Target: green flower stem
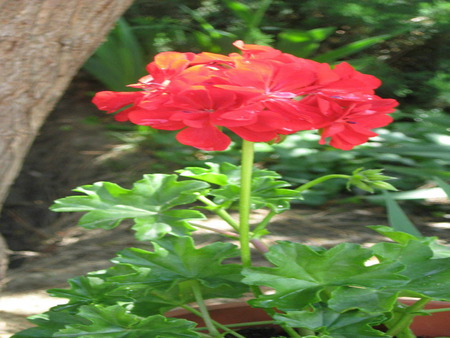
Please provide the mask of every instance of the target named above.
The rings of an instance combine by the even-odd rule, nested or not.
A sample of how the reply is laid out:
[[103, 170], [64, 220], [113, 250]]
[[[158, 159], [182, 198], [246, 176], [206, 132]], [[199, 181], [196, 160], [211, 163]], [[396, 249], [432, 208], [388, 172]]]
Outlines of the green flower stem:
[[409, 326], [412, 320], [415, 316], [415, 313], [421, 310], [431, 299], [429, 298], [422, 298], [412, 305], [405, 309], [403, 313], [400, 316], [393, 324], [386, 333], [389, 335], [394, 336], [400, 333], [405, 329], [409, 330]]
[[[264, 321], [246, 322], [244, 323], [246, 327], [249, 326], [254, 326], [273, 325], [277, 325], [277, 323], [273, 320], [267, 320], [269, 321]], [[229, 324], [225, 325], [229, 328], [231, 328], [235, 327], [239, 328], [243, 326], [243, 323], [237, 323], [235, 324]]]
[[239, 218], [240, 222], [239, 224], [240, 246], [242, 263], [244, 268], [251, 266], [250, 237], [250, 227], [249, 223], [250, 215], [250, 209], [251, 189], [254, 154], [254, 143], [244, 140], [243, 139], [241, 161], [241, 183], [240, 190], [239, 213]]
[[[232, 335], [235, 337], [240, 338], [245, 338], [245, 337], [234, 331], [229, 328], [230, 327], [232, 327], [232, 325], [226, 325], [226, 326], [215, 321], [211, 319], [211, 321], [215, 326]], [[190, 312], [200, 317], [202, 317], [202, 313], [194, 308], [191, 307], [187, 305], [180, 306]], [[199, 328], [195, 330], [200, 330], [203, 328]]]
[[270, 221], [276, 214], [277, 213], [272, 210], [270, 210], [270, 211], [264, 218], [255, 228], [252, 232], [256, 234], [260, 231], [264, 229], [268, 225]]
[[424, 312], [432, 314], [431, 313], [447, 312], [450, 312], [450, 308], [442, 308], [438, 309], [432, 309], [424, 310]]
[[213, 336], [219, 336], [219, 333], [216, 328], [210, 316], [202, 295], [200, 287], [197, 280], [193, 280], [189, 282], [198, 306], [202, 317], [210, 334]]
[[313, 186], [324, 182], [331, 179], [338, 178], [343, 178], [348, 179], [352, 177], [349, 175], [336, 174], [333, 174], [329, 175], [323, 176], [304, 184], [297, 188], [295, 190], [299, 192], [303, 192], [303, 191], [307, 190]]
[[220, 217], [230, 225], [234, 230], [239, 231], [239, 225], [226, 210], [222, 207], [221, 207], [206, 197], [202, 195], [198, 194], [197, 199], [205, 204], [211, 208], [210, 210]]
[[288, 333], [290, 337], [297, 338], [301, 338], [303, 335], [298, 334], [293, 328], [285, 326], [282, 326], [286, 333]]

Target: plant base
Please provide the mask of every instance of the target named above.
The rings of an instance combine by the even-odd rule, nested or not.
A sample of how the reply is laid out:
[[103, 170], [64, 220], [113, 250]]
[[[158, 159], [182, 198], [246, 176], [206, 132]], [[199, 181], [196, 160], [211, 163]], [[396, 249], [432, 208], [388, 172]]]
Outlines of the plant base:
[[[246, 302], [234, 302], [209, 306], [210, 314], [213, 320], [225, 325], [243, 323], [239, 329], [248, 328], [245, 323], [250, 322], [266, 321], [272, 319], [261, 309], [250, 307]], [[414, 321], [411, 327], [416, 336], [427, 338], [441, 338], [450, 337], [450, 312], [440, 312], [434, 313], [430, 316], [417, 316]], [[171, 311], [166, 315], [170, 317], [183, 318], [195, 322], [200, 326], [205, 326], [204, 322], [199, 318], [185, 309]], [[433, 301], [427, 304], [426, 309], [431, 309], [450, 308], [450, 303], [437, 301]], [[417, 300], [408, 298], [405, 298], [400, 301], [408, 305], [412, 304]], [[256, 331], [255, 335], [246, 335], [246, 337], [269, 337], [274, 335], [270, 332], [268, 336], [261, 335]], [[284, 334], [278, 331], [274, 334]]]

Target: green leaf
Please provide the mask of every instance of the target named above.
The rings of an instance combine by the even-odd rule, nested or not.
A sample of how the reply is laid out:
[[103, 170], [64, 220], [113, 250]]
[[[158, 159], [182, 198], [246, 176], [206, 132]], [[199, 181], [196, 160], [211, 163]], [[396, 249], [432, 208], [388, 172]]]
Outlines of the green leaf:
[[106, 41], [101, 45], [84, 65], [85, 69], [94, 76], [111, 90], [120, 91], [132, 90], [125, 85], [137, 82], [138, 79], [145, 74], [145, 67], [148, 60], [145, 60], [143, 50], [140, 43], [125, 19], [121, 18], [117, 22], [115, 27], [108, 36]]
[[[158, 311], [165, 311], [178, 305], [195, 301], [192, 291], [188, 286], [190, 281], [198, 281], [204, 298], [238, 298], [249, 288], [241, 282], [241, 266], [236, 264], [221, 264], [224, 259], [238, 256], [239, 252], [235, 246], [229, 243], [218, 242], [196, 249], [190, 237], [169, 237], [157, 241], [154, 252], [134, 248], [122, 250], [113, 261], [122, 265], [128, 265], [142, 273], [134, 276], [124, 275], [116, 275], [108, 277], [108, 281], [113, 282], [127, 290], [127, 297], [133, 300], [135, 311], [141, 314], [146, 314]], [[121, 294], [121, 289], [116, 289], [115, 293]]]
[[244, 21], [247, 25], [252, 22], [253, 17], [253, 13], [251, 9], [248, 6], [241, 2], [229, 0], [222, 0], [223, 2], [233, 13], [235, 15]]
[[[431, 158], [433, 159], [438, 158], [445, 161], [450, 160], [450, 154], [448, 151], [448, 146], [435, 144], [412, 144], [410, 143], [406, 145], [401, 145], [397, 147], [390, 147], [389, 150], [390, 153], [406, 156], [418, 157]], [[387, 150], [381, 147], [379, 148], [374, 147], [369, 150], [372, 152], [384, 152]]]
[[[437, 188], [419, 189], [413, 190], [394, 193], [390, 193], [389, 196], [395, 200], [415, 200], [420, 199], [441, 198], [445, 198], [445, 193], [443, 189], [436, 187]], [[367, 196], [366, 198], [370, 200], [375, 201], [384, 200], [384, 195], [378, 195], [376, 196]]]
[[229, 243], [216, 242], [197, 249], [194, 245], [191, 237], [168, 237], [154, 242], [155, 248], [154, 252], [141, 249], [133, 248], [126, 249], [120, 252], [113, 262], [124, 264], [129, 264], [135, 267], [141, 267], [150, 268], [157, 284], [164, 280], [166, 288], [179, 281], [192, 280], [198, 280], [202, 284], [206, 286], [213, 287], [224, 284], [240, 282], [240, 266], [236, 264], [222, 264], [222, 260], [232, 257], [239, 257], [239, 252], [236, 246]]
[[399, 262], [406, 268], [400, 273], [410, 280], [399, 288], [393, 285], [386, 285], [389, 289], [398, 291], [406, 295], [420, 297], [429, 297], [438, 300], [450, 300], [450, 291], [448, 287], [448, 282], [450, 279], [450, 257], [443, 255], [436, 255], [433, 251], [433, 243], [430, 238], [421, 238], [416, 240], [412, 239], [405, 243], [400, 244], [394, 243], [379, 243], [373, 246], [374, 252], [381, 262]]
[[[151, 275], [151, 270], [147, 268], [140, 268], [125, 264], [118, 264], [104, 271], [91, 273], [87, 276], [77, 277], [69, 280], [70, 289], [51, 289], [48, 291], [52, 296], [66, 298], [70, 300], [67, 304], [56, 306], [53, 311], [60, 311], [64, 310], [75, 311], [81, 306], [90, 304], [113, 305], [119, 302], [122, 304], [128, 304], [128, 308], [135, 314], [149, 316], [147, 315], [159, 314], [187, 303], [193, 302], [194, 298], [190, 292], [180, 292], [179, 288], [174, 288], [163, 293], [155, 290], [155, 286], [149, 287], [149, 280], [154, 284], [158, 283], [157, 277]], [[162, 281], [163, 284], [167, 281]]]
[[182, 176], [204, 181], [210, 183], [222, 186], [226, 185], [231, 180], [238, 181], [240, 176], [240, 172], [238, 167], [225, 162], [220, 164], [207, 162], [206, 165], [210, 168], [196, 167], [189, 167], [176, 171]]
[[259, 267], [244, 270], [244, 282], [253, 285], [264, 285], [274, 289], [276, 293], [262, 296], [251, 302], [254, 306], [265, 307], [275, 307], [287, 311], [294, 311], [320, 301], [334, 290], [340, 287], [357, 287], [371, 289], [383, 289], [386, 285], [401, 286], [408, 282], [407, 278], [397, 274], [404, 267], [399, 263], [391, 262], [366, 267], [365, 262], [374, 255], [371, 250], [363, 248], [356, 244], [344, 243], [328, 250], [320, 248], [314, 248], [292, 242], [282, 242], [272, 247], [267, 255], [267, 259], [274, 264], [275, 268]]
[[146, 318], [141, 318], [135, 315], [127, 313], [123, 307], [117, 305], [108, 307], [90, 305], [81, 307], [78, 315], [92, 322], [88, 325], [80, 324], [74, 324], [68, 325], [66, 329], [62, 329], [53, 337], [77, 337], [94, 338], [101, 337], [120, 338], [118, 337], [137, 338], [151, 337], [160, 338], [189, 338], [200, 337], [200, 335], [193, 330], [195, 323], [182, 319], [167, 318], [163, 316], [159, 315], [150, 316]]
[[[277, 172], [264, 169], [254, 169], [252, 175], [251, 209], [258, 209], [266, 207], [278, 213], [289, 209], [290, 205], [289, 201], [293, 199], [300, 199], [301, 195], [297, 191], [290, 189], [283, 189], [291, 185], [287, 182], [279, 180], [280, 176]], [[223, 163], [219, 164], [211, 163], [207, 163], [209, 168], [189, 167], [178, 171], [181, 176], [197, 179], [221, 186], [217, 189], [212, 189], [209, 193], [215, 197], [214, 202], [220, 205], [229, 206], [231, 203], [236, 202], [240, 199], [240, 167], [229, 163]]]
[[448, 245], [443, 245], [436, 242], [436, 240], [434, 240], [434, 241], [430, 243], [430, 248], [433, 252], [433, 258], [443, 258], [450, 257], [450, 246]]
[[449, 199], [450, 199], [450, 185], [445, 182], [444, 182], [441, 178], [437, 177], [432, 178], [435, 180], [438, 185], [442, 188]]
[[347, 189], [354, 185], [363, 190], [373, 193], [375, 189], [387, 190], [391, 190], [396, 191], [397, 189], [389, 183], [385, 182], [385, 180], [395, 179], [394, 177], [386, 176], [381, 174], [382, 170], [380, 169], [373, 169], [363, 170], [363, 168], [360, 168], [353, 171], [352, 175], [348, 181], [347, 185]]
[[[450, 171], [424, 167], [417, 168], [413, 168], [405, 166], [399, 165], [384, 165], [385, 169], [393, 172], [397, 172], [401, 174], [422, 177], [427, 179], [431, 176], [437, 176], [437, 175], [441, 177], [450, 178]], [[404, 155], [407, 156], [409, 155]], [[415, 155], [410, 155], [413, 156]]]
[[187, 221], [197, 219], [204, 219], [204, 215], [197, 210], [170, 210], [177, 206], [191, 203], [196, 200], [196, 193], [209, 187], [205, 182], [187, 181], [178, 182], [175, 175], [155, 174], [153, 175], [144, 175], [143, 179], [135, 182], [131, 190], [123, 188], [113, 183], [107, 182], [99, 182], [74, 189], [76, 191], [85, 194], [85, 196], [72, 196], [56, 200], [55, 204], [51, 206], [51, 210], [59, 212], [88, 212], [79, 220], [79, 225], [89, 229], [100, 228], [110, 229], [116, 227], [125, 219], [132, 219], [136, 222], [132, 229], [136, 230], [138, 239], [143, 240], [148, 240], [161, 237], [166, 233], [183, 234], [192, 229]]
[[384, 41], [394, 36], [393, 34], [382, 35], [368, 38], [353, 42], [345, 45], [341, 47], [328, 52], [322, 54], [314, 58], [315, 61], [322, 62], [332, 62], [344, 57], [351, 55], [376, 44]]
[[222, 264], [223, 260], [240, 255], [235, 245], [219, 242], [204, 246], [198, 249], [194, 247], [192, 239], [188, 237], [168, 237], [158, 241], [153, 252], [134, 248], [126, 249], [119, 253], [117, 258], [113, 259], [114, 266], [105, 270], [91, 273], [87, 276], [74, 278], [69, 281], [70, 289], [53, 289], [48, 291], [54, 296], [68, 298], [70, 303], [55, 307], [54, 311], [69, 311], [73, 313], [85, 305], [98, 305], [107, 306], [119, 304], [123, 305], [133, 314], [144, 316], [164, 313], [169, 310], [196, 301], [191, 285], [193, 281], [199, 284], [204, 299], [215, 298], [240, 298], [244, 292], [248, 292], [248, 286], [242, 283], [241, 266], [236, 264]]
[[412, 240], [416, 240], [423, 237], [420, 236], [418, 237], [408, 233], [396, 230], [394, 228], [386, 226], [367, 226], [367, 227], [372, 229], [380, 234], [401, 244], [406, 244], [410, 241]]
[[305, 31], [296, 29], [283, 30], [282, 32], [278, 34], [276, 48], [282, 50], [283, 52], [292, 54], [296, 56], [305, 58], [317, 51], [320, 46], [320, 42], [324, 41], [329, 36], [335, 31], [336, 27], [326, 27], [322, 28], [318, 28]]
[[[293, 199], [299, 199], [301, 195], [298, 191], [283, 188], [290, 185], [287, 182], [275, 180], [271, 177], [255, 177], [252, 181], [251, 202], [250, 206], [252, 210], [259, 209], [267, 207], [276, 212], [276, 213], [280, 213], [290, 208], [290, 204], [289, 201]], [[212, 190], [211, 192], [215, 197], [214, 202], [218, 204], [223, 204], [232, 201], [238, 201], [240, 189], [238, 185], [229, 185], [220, 189]]]
[[314, 307], [314, 311], [293, 311], [289, 312], [285, 315], [274, 315], [276, 320], [288, 326], [295, 328], [302, 328], [311, 330], [320, 333], [319, 337], [326, 335], [336, 338], [363, 337], [365, 338], [388, 337], [388, 335], [372, 327], [378, 324], [384, 319], [383, 315], [379, 313], [375, 314], [369, 314], [358, 311], [351, 311], [340, 313], [321, 305]]
[[380, 313], [390, 311], [396, 303], [397, 299], [397, 293], [391, 290], [375, 289], [358, 287], [348, 286], [344, 286], [338, 288], [332, 292], [332, 297], [329, 303], [330, 308], [338, 312], [343, 312], [349, 310], [357, 309], [364, 312], [371, 313]]
[[394, 199], [387, 192], [383, 192], [385, 199], [387, 210], [389, 224], [393, 229], [407, 233], [412, 235], [416, 237], [421, 237], [421, 234], [414, 225], [409, 219]]
[[64, 309], [69, 309], [78, 308], [79, 306], [93, 303], [102, 304], [108, 304], [117, 300], [107, 297], [108, 292], [113, 290], [117, 287], [110, 283], [105, 282], [103, 279], [95, 276], [80, 276], [68, 280], [70, 287], [69, 289], [60, 289], [56, 288], [48, 290], [48, 293], [55, 297], [66, 298], [70, 300], [68, 304], [59, 305], [55, 309], [61, 310]]
[[429, 297], [437, 300], [450, 301], [450, 292], [449, 288], [450, 274], [450, 257], [435, 259], [430, 259], [419, 262], [415, 262], [406, 268], [408, 269], [401, 273], [410, 278], [411, 280], [404, 288], [421, 296]]
[[72, 324], [89, 324], [89, 321], [70, 313], [61, 311], [48, 311], [48, 312], [41, 314], [28, 317], [28, 320], [37, 326], [18, 332], [11, 337], [18, 338], [43, 338], [54, 337], [54, 334], [67, 325]]

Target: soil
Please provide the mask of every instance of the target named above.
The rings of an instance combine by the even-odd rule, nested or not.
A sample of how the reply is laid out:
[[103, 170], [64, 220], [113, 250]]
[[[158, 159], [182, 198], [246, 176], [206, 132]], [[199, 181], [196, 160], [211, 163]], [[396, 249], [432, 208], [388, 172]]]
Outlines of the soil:
[[[251, 328], [249, 329], [245, 329], [239, 330], [236, 332], [247, 338], [260, 338], [275, 337], [279, 338], [284, 337], [289, 337], [282, 334], [284, 333], [277, 330], [274, 328]], [[228, 334], [224, 336], [226, 337], [224, 338], [232, 338], [232, 335]]]
[[[80, 72], [42, 128], [31, 149], [21, 172], [11, 190], [0, 217], [0, 228], [9, 248], [9, 267], [0, 296], [0, 338], [10, 337], [12, 333], [30, 326], [24, 317], [45, 311], [50, 307], [65, 301], [48, 297], [44, 291], [49, 288], [66, 287], [66, 279], [110, 266], [110, 260], [118, 250], [131, 246], [144, 246], [133, 238], [133, 233], [126, 224], [113, 230], [86, 230], [75, 226], [79, 215], [54, 213], [47, 210], [55, 199], [67, 196], [72, 188], [102, 180], [109, 180], [125, 186], [145, 174], [165, 168], [168, 173], [172, 168], [152, 153], [152, 149], [142, 150], [127, 143], [114, 135], [111, 118], [98, 111], [89, 101], [93, 92], [103, 89]], [[369, 244], [381, 240], [380, 236], [361, 225], [378, 225], [387, 223], [383, 207], [371, 204], [344, 205], [332, 202], [318, 208], [299, 206], [286, 213], [278, 216], [272, 224], [268, 242], [288, 239], [314, 245], [330, 246], [346, 241]], [[429, 207], [415, 208], [410, 215], [423, 234], [429, 236], [439, 236], [445, 243], [450, 241], [450, 224], [441, 214], [449, 214], [449, 205], [442, 201], [429, 201]], [[196, 236], [197, 243], [207, 243], [217, 238], [201, 230]], [[220, 227], [220, 221], [213, 217], [208, 223]], [[432, 211], [438, 208], [441, 217], [434, 217]]]

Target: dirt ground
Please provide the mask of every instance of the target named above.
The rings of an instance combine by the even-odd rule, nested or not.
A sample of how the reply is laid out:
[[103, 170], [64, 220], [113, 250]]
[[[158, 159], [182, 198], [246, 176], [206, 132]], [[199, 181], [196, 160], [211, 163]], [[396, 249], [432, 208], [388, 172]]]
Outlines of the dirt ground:
[[[144, 246], [134, 240], [133, 233], [126, 225], [109, 231], [80, 229], [76, 224], [78, 215], [53, 213], [47, 210], [53, 200], [67, 195], [73, 187], [102, 180], [110, 180], [122, 185], [162, 166], [151, 151], [138, 152], [121, 140], [113, 136], [108, 126], [110, 118], [97, 111], [90, 101], [90, 95], [100, 88], [80, 73], [46, 122], [28, 155], [20, 175], [12, 188], [0, 218], [0, 230], [7, 241], [10, 251], [10, 267], [0, 295], [0, 338], [5, 338], [30, 325], [24, 317], [43, 312], [65, 300], [48, 297], [44, 291], [49, 288], [67, 286], [65, 281], [69, 278], [108, 267], [109, 261], [117, 251], [130, 246]], [[355, 205], [330, 204], [322, 207], [298, 207], [274, 219], [268, 242], [287, 239], [315, 245], [331, 246], [346, 241], [369, 244], [381, 240], [379, 236], [363, 226], [387, 224], [384, 207], [369, 204]], [[449, 206], [441, 201], [430, 201], [430, 207], [413, 210], [411, 215], [414, 222], [426, 236], [439, 236], [444, 242], [450, 242]], [[201, 230], [196, 237], [199, 244], [212, 241], [215, 237]], [[207, 225], [221, 226], [220, 220], [212, 218]], [[433, 212], [437, 207], [440, 211], [438, 216]]]

